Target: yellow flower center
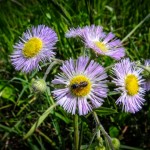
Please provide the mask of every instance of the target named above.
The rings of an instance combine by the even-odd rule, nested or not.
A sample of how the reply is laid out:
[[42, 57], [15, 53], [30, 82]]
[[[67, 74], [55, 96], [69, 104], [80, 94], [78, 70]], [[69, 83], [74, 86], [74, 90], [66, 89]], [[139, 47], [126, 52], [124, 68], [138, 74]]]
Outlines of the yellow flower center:
[[96, 41], [95, 44], [102, 52], [107, 52], [108, 50], [105, 44], [99, 41]]
[[125, 87], [127, 91], [128, 94], [132, 96], [138, 93], [139, 87], [138, 80], [136, 76], [132, 74], [129, 75], [128, 74], [125, 80]]
[[78, 75], [74, 77], [73, 77], [71, 81], [70, 82], [70, 88], [72, 93], [76, 96], [82, 97], [87, 95], [87, 93], [88, 95], [91, 89], [91, 81], [88, 79], [90, 78], [88, 78], [83, 75]]
[[43, 44], [41, 39], [34, 37], [32, 38], [24, 44], [23, 53], [23, 55], [27, 58], [31, 58], [35, 56], [39, 53], [42, 48]]

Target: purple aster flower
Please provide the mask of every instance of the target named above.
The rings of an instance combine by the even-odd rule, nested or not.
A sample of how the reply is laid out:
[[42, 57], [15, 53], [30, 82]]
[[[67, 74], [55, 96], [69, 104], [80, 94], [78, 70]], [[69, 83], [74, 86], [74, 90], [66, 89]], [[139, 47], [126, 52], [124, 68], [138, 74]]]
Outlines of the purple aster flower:
[[[148, 71], [144, 71], [144, 74], [143, 72], [145, 79], [145, 81], [143, 86], [146, 91], [150, 91], [150, 73]], [[145, 60], [145, 65], [146, 69], [150, 71], [150, 60]]]
[[36, 68], [40, 69], [39, 61], [40, 62], [44, 62], [47, 60], [49, 60], [50, 61], [53, 56], [54, 58], [55, 52], [52, 50], [55, 48], [54, 46], [58, 40], [58, 38], [56, 34], [51, 28], [47, 27], [44, 25], [40, 25], [37, 27], [32, 27], [32, 28], [27, 30], [20, 39], [20, 41], [14, 45], [14, 49], [15, 49], [14, 53], [11, 56], [11, 60], [16, 70], [22, 70], [22, 71], [27, 73], [32, 71], [32, 70]]
[[79, 57], [76, 61], [72, 59], [65, 61], [61, 68], [62, 73], [57, 75], [53, 81], [51, 82], [54, 84], [62, 85], [62, 88], [56, 89], [53, 92], [58, 104], [62, 106], [67, 112], [74, 114], [76, 113], [76, 109], [78, 111], [79, 115], [85, 115], [90, 111], [92, 111], [92, 108], [96, 108], [101, 106], [103, 102], [103, 98], [107, 97], [107, 91], [108, 91], [106, 83], [107, 74], [105, 73], [104, 68], [97, 63], [92, 60], [90, 61], [88, 57]]
[[125, 110], [125, 112], [129, 112], [134, 113], [138, 111], [142, 108], [143, 102], [145, 101], [144, 97], [143, 99], [145, 91], [142, 87], [142, 86], [144, 82], [143, 78], [142, 80], [141, 72], [144, 71], [140, 68], [136, 68], [135, 63], [129, 61], [131, 60], [128, 59], [123, 59], [122, 61], [116, 64], [115, 65], [113, 69], [114, 75], [115, 73], [116, 78], [115, 79], [114, 77], [112, 82], [114, 82], [118, 88], [115, 89], [120, 92], [121, 92], [121, 95], [116, 102], [116, 104], [120, 104], [120, 102], [123, 106], [123, 110]]
[[125, 51], [120, 40], [118, 39], [116, 39], [115, 35], [112, 33], [111, 32], [107, 34], [104, 31], [103, 33], [103, 28], [101, 26], [97, 26], [94, 25], [90, 26], [86, 26], [83, 28], [79, 28], [75, 29], [73, 28], [69, 30], [66, 34], [66, 37], [74, 37], [78, 36], [82, 38], [86, 46], [87, 47], [93, 49], [97, 54], [106, 55], [111, 57], [117, 60], [118, 60], [125, 56]]

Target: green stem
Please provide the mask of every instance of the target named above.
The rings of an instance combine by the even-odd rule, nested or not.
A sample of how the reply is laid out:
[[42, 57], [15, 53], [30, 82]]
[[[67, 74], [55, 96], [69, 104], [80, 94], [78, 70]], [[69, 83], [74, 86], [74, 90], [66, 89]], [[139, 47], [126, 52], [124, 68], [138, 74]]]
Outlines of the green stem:
[[65, 62], [63, 60], [55, 58], [51, 58], [51, 60], [56, 61], [61, 64], [61, 63]]
[[136, 26], [132, 31], [131, 29], [131, 32], [121, 41], [122, 43], [128, 39], [135, 31], [136, 30], [150, 17], [150, 13]]
[[78, 123], [78, 116], [79, 115], [75, 114], [74, 119], [74, 142], [75, 150], [78, 150], [79, 142], [79, 136]]
[[57, 61], [53, 61], [49, 66], [46, 71], [43, 78], [45, 81], [49, 73], [53, 66], [57, 64], [58, 62]]
[[[97, 125], [98, 129], [99, 127], [99, 120], [97, 115], [94, 111], [94, 115]], [[97, 138], [100, 138], [101, 136], [100, 134], [100, 130], [98, 130], [97, 133]]]
[[80, 138], [79, 143], [79, 150], [80, 150], [81, 144], [82, 144], [83, 134], [83, 128], [84, 126], [82, 121], [81, 123], [81, 128], [80, 135], [79, 140]]
[[97, 112], [93, 112], [93, 114], [97, 124], [99, 127], [104, 137], [106, 137], [109, 143], [111, 150], [114, 150], [114, 148], [112, 144], [111, 138], [105, 130], [101, 123], [100, 122], [96, 113]]
[[100, 129], [96, 128], [94, 132], [91, 140], [90, 143], [86, 149], [87, 150], [89, 150], [91, 145], [92, 145], [94, 139], [96, 135], [98, 130]]
[[108, 66], [109, 67], [105, 67], [105, 71], [107, 71], [113, 67], [114, 65], [115, 64]]
[[52, 140], [46, 135], [41, 131], [38, 129], [36, 129], [36, 133], [37, 132], [48, 141], [51, 145], [51, 146], [56, 148], [56, 144], [57, 143], [53, 142], [53, 140]]
[[138, 63], [137, 67], [139, 67], [143, 69], [149, 73], [150, 73], [150, 70], [145, 67], [146, 66], [140, 65]]

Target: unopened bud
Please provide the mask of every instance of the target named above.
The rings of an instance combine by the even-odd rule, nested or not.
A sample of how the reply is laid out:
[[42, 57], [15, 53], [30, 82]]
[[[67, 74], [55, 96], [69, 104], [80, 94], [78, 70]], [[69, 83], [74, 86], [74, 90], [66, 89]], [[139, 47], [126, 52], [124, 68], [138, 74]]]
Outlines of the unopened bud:
[[106, 150], [105, 146], [97, 146], [96, 145], [95, 150]]
[[112, 138], [112, 143], [115, 150], [119, 150], [120, 146], [120, 141], [116, 138]]
[[38, 91], [42, 93], [46, 91], [47, 86], [45, 80], [43, 79], [36, 79], [35, 81], [34, 79], [32, 86], [35, 91]]

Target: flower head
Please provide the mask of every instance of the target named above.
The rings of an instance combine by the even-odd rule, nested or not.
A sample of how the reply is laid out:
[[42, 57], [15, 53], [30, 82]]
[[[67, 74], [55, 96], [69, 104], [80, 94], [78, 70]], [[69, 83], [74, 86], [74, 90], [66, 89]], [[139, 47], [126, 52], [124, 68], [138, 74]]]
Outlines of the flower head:
[[119, 150], [120, 148], [120, 141], [116, 138], [112, 138], [112, 142], [113, 146], [115, 149], [115, 150]]
[[111, 57], [117, 60], [118, 60], [125, 56], [125, 51], [120, 40], [118, 39], [116, 39], [115, 35], [112, 33], [111, 32], [107, 34], [104, 31], [103, 33], [103, 28], [101, 26], [97, 26], [94, 25], [90, 26], [86, 26], [83, 28], [79, 28], [75, 29], [73, 28], [69, 30], [66, 34], [66, 37], [74, 37], [78, 36], [82, 38], [86, 46], [87, 47], [93, 49], [97, 54], [106, 55]]
[[145, 66], [148, 71], [149, 69], [149, 72], [145, 70], [143, 73], [143, 75], [145, 78], [144, 85], [143, 86], [146, 91], [150, 91], [150, 72], [149, 74], [150, 70], [150, 60], [145, 60]]
[[142, 76], [140, 75], [143, 70], [135, 67], [135, 63], [129, 61], [131, 60], [128, 59], [123, 59], [123, 60], [115, 65], [113, 69], [114, 73], [116, 77], [117, 78], [113, 78], [113, 82], [115, 83], [118, 88], [116, 90], [122, 93], [121, 94], [121, 95], [116, 102], [117, 104], [121, 103], [123, 106], [123, 110], [125, 110], [125, 112], [129, 112], [134, 113], [138, 111], [142, 108], [143, 103], [145, 100], [143, 97], [145, 92], [143, 88], [142, 89], [143, 81]]
[[11, 59], [12, 63], [15, 67], [16, 70], [22, 70], [22, 71], [27, 73], [32, 71], [32, 70], [36, 68], [40, 69], [40, 67], [39, 62], [48, 60], [50, 61], [53, 56], [54, 58], [55, 52], [53, 51], [54, 47], [54, 46], [58, 40], [58, 38], [56, 34], [51, 28], [47, 27], [44, 25], [40, 25], [37, 27], [32, 27], [32, 28], [27, 30], [20, 39], [20, 41], [14, 45], [14, 49], [15, 49], [14, 53], [11, 55]]
[[79, 57], [76, 61], [72, 59], [65, 61], [61, 68], [62, 73], [57, 75], [53, 81], [51, 82], [54, 84], [59, 85], [57, 84], [62, 85], [62, 88], [56, 89], [53, 92], [58, 104], [62, 106], [66, 111], [75, 114], [76, 112], [77, 109], [80, 115], [85, 115], [94, 108], [100, 107], [102, 104], [104, 100], [103, 100], [107, 95], [107, 91], [108, 91], [106, 83], [107, 74], [105, 73], [104, 68], [97, 63], [92, 60], [90, 61], [88, 57]]

